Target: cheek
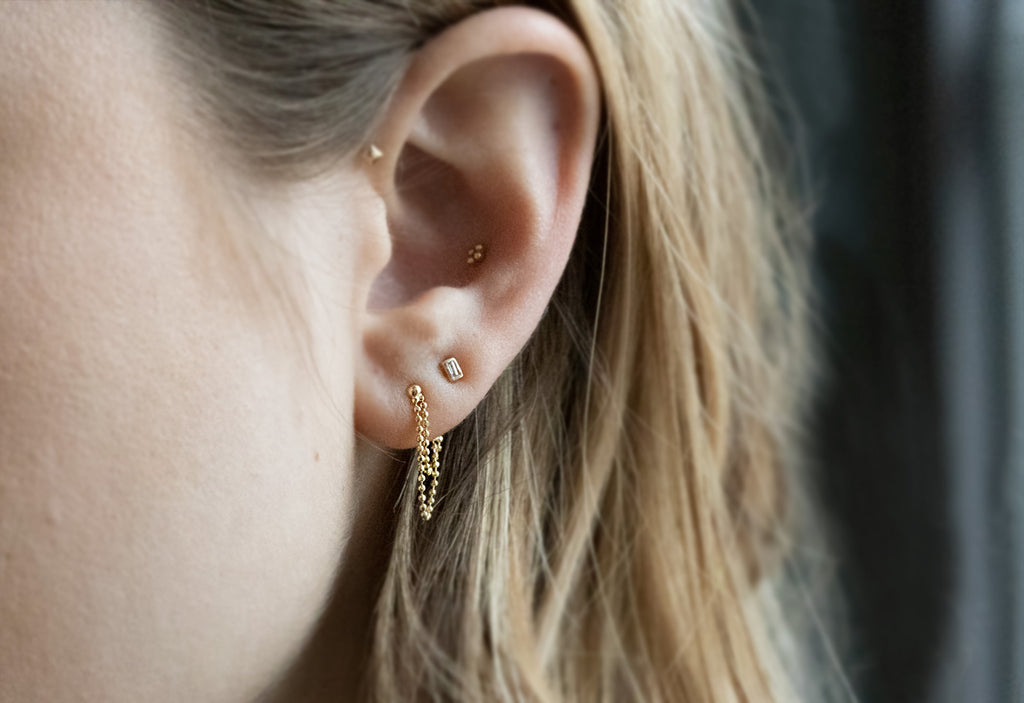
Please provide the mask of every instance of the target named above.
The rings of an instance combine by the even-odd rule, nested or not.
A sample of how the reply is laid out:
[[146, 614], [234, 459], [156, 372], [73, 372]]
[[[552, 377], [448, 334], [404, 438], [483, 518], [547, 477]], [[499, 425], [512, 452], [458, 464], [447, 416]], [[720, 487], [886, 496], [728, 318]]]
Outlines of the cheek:
[[[85, 129], [60, 149], [45, 143], [0, 167], [0, 672], [0, 700], [58, 699], [70, 680], [83, 700], [160, 700], [154, 689], [177, 701], [251, 694], [293, 655], [322, 605], [338, 561], [352, 446], [321, 420], [312, 383], [287, 344], [272, 342], [271, 327], [238, 302], [238, 289], [230, 283], [230, 251], [212, 244], [224, 239], [192, 174], [147, 118], [127, 110], [102, 130], [118, 139], [102, 138]], [[333, 401], [342, 408], [351, 406], [351, 383], [342, 382]]]

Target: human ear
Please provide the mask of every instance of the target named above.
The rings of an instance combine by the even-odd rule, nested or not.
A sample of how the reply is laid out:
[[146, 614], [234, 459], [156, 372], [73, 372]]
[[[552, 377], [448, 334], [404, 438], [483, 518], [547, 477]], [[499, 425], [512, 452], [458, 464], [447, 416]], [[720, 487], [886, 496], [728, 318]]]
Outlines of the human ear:
[[[364, 167], [386, 215], [378, 224], [386, 230], [391, 253], [370, 288], [360, 330], [362, 341], [356, 376], [355, 423], [357, 432], [378, 444], [396, 448], [413, 447], [417, 438], [406, 389], [415, 382], [429, 401], [432, 434], [446, 432], [470, 414], [529, 339], [540, 320], [567, 263], [585, 201], [600, 112], [599, 84], [590, 57], [578, 37], [557, 18], [534, 9], [516, 7], [488, 10], [465, 19], [428, 42], [414, 57], [374, 132], [374, 143], [384, 155]], [[463, 379], [450, 383], [439, 365], [454, 356], [464, 371]]]

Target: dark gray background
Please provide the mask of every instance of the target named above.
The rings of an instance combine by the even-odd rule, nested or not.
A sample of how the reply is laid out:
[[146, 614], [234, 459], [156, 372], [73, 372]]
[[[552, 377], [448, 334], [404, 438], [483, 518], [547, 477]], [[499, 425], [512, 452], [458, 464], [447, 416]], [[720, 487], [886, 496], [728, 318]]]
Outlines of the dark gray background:
[[820, 331], [826, 370], [814, 411], [815, 468], [828, 513], [838, 524], [841, 584], [852, 610], [853, 637], [845, 665], [864, 703], [1024, 703], [1024, 182], [1024, 0], [753, 0], [760, 50], [777, 79], [779, 105], [791, 136], [804, 147], [806, 188], [815, 205], [816, 279], [822, 303]]

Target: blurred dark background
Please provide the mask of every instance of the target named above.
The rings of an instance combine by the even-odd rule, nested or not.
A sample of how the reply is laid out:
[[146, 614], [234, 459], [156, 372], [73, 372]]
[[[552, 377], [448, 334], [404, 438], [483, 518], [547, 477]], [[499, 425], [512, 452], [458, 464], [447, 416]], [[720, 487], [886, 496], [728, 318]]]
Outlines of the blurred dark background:
[[787, 130], [803, 149], [805, 185], [815, 207], [816, 269], [825, 373], [813, 417], [819, 490], [837, 527], [840, 583], [849, 605], [853, 632], [845, 667], [863, 703], [1024, 703], [1024, 231], [1024, 0], [752, 0], [760, 51], [780, 87], [779, 107]]

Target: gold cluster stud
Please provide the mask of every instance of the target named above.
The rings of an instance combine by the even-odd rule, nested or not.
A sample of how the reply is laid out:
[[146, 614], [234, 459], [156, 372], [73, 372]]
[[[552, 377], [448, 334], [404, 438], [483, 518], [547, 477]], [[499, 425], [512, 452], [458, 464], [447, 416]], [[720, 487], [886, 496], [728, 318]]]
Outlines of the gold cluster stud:
[[468, 251], [467, 263], [472, 264], [480, 262], [483, 258], [484, 254], [484, 248], [483, 244], [477, 244]]
[[[417, 454], [418, 468], [417, 486], [420, 517], [425, 521], [430, 520], [435, 504], [439, 476], [440, 458], [443, 436], [439, 435], [431, 440], [429, 428], [429, 414], [426, 400], [419, 385], [413, 384], [408, 387], [407, 392], [413, 407], [417, 426]], [[430, 485], [428, 490], [427, 484], [429, 480]]]

